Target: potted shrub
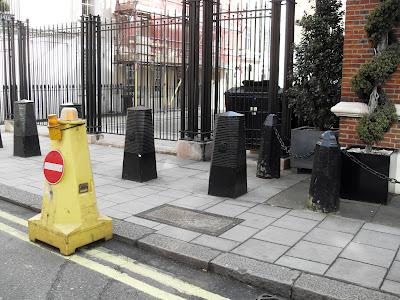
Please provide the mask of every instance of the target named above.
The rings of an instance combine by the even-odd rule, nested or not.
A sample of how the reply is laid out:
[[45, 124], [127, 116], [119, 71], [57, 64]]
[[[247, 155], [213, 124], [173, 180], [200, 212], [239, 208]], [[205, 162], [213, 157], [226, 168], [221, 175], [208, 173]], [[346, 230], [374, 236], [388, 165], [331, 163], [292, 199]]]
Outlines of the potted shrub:
[[369, 16], [365, 29], [373, 45], [375, 52], [374, 58], [362, 66], [352, 80], [353, 89], [361, 100], [368, 104], [368, 113], [361, 118], [356, 130], [359, 138], [366, 146], [352, 147], [344, 152], [342, 164], [342, 180], [341, 197], [349, 199], [387, 204], [388, 194], [388, 181], [365, 169], [362, 165], [367, 166], [385, 176], [389, 176], [390, 156], [394, 151], [388, 149], [372, 147], [384, 139], [384, 135], [397, 119], [395, 106], [385, 94], [383, 90], [384, 82], [396, 71], [400, 61], [400, 44], [392, 36], [392, 28], [400, 23], [400, 2], [396, 0], [383, 0]]
[[291, 135], [291, 166], [300, 169], [312, 169], [313, 159], [312, 155], [304, 159], [298, 157], [312, 152], [323, 131], [337, 127], [337, 118], [329, 109], [340, 101], [342, 69], [343, 51], [343, 15], [341, 0], [317, 0], [314, 15], [305, 15], [299, 23], [303, 34], [301, 42], [295, 46], [295, 59], [293, 77], [293, 86], [287, 90], [286, 94], [289, 100], [289, 104], [302, 127], [293, 129]]

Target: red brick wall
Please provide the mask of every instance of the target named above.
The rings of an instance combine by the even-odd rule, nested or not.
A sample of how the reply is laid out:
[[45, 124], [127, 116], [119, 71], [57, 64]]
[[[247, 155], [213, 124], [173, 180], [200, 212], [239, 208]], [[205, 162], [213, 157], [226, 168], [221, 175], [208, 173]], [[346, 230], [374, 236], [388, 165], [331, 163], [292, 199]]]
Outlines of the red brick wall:
[[[361, 65], [373, 58], [374, 52], [364, 29], [366, 18], [372, 10], [376, 8], [380, 0], [347, 0], [346, 7], [345, 35], [344, 48], [343, 74], [342, 91], [342, 101], [360, 101], [356, 94], [352, 91], [351, 82], [352, 77], [356, 74]], [[357, 135], [355, 131], [357, 120], [348, 118], [342, 118], [340, 122], [340, 142], [342, 146], [359, 145], [363, 143], [357, 139]], [[384, 88], [387, 94], [394, 103], [400, 104], [400, 69], [393, 75], [391, 79], [387, 81]], [[400, 148], [400, 127], [396, 124], [385, 136], [385, 140], [378, 146], [394, 148]], [[396, 30], [400, 39], [400, 27]]]
[[[339, 139], [341, 146], [363, 145], [363, 142], [359, 140], [356, 131], [356, 127], [358, 123], [358, 119], [354, 118], [342, 117], [340, 120], [340, 137]], [[385, 134], [385, 139], [375, 146], [386, 148], [393, 148], [400, 149], [400, 124], [396, 122], [393, 126], [390, 131]]]

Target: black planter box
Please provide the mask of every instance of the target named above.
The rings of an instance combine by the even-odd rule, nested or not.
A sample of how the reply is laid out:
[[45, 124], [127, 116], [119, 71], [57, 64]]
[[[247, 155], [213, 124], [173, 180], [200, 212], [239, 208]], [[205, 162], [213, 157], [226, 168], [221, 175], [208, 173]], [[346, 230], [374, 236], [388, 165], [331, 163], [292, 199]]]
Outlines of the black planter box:
[[[363, 169], [344, 154], [342, 152], [341, 198], [353, 200], [383, 204], [387, 205], [388, 197], [388, 182], [385, 180], [378, 177]], [[389, 176], [390, 162], [390, 155], [367, 153], [362, 153], [350, 152], [350, 154], [374, 170], [387, 176]], [[353, 148], [361, 148], [359, 147], [352, 147], [346, 150]]]
[[[317, 129], [310, 127], [300, 127], [291, 130], [291, 151], [294, 155], [298, 156], [305, 155], [313, 151], [323, 132]], [[293, 157], [290, 160], [291, 167], [299, 169], [312, 170], [313, 167], [314, 155], [304, 159]]]

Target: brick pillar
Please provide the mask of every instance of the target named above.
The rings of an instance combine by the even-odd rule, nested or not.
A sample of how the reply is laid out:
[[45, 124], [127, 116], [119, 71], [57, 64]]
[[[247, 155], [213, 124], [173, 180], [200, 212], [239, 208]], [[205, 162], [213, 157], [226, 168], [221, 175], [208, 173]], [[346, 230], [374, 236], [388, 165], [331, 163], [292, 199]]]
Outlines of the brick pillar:
[[[352, 77], [356, 74], [361, 65], [370, 60], [374, 55], [374, 51], [365, 31], [364, 27], [366, 23], [366, 19], [370, 12], [376, 8], [381, 0], [347, 0], [346, 5], [345, 37], [344, 44], [343, 76], [342, 87], [342, 101], [351, 102], [360, 101], [356, 94], [352, 91], [351, 82]], [[340, 122], [340, 137], [339, 139], [341, 146], [362, 145], [363, 143], [357, 138], [356, 127], [358, 119], [349, 117], [341, 117]], [[400, 69], [394, 75], [393, 73], [391, 80], [386, 81], [384, 89], [390, 99], [396, 104], [400, 104]], [[396, 148], [400, 148], [400, 127], [396, 123], [391, 130], [385, 135], [385, 139], [377, 145], [383, 147]], [[400, 27], [395, 31], [400, 40]]]

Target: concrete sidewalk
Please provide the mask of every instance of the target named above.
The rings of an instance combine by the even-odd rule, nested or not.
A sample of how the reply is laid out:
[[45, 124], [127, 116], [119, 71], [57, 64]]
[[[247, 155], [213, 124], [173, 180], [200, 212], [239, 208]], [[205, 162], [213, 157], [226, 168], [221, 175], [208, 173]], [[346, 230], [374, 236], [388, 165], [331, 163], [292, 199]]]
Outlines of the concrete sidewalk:
[[[99, 209], [105, 214], [114, 218], [114, 228], [116, 235], [141, 247], [184, 262], [236, 278], [247, 283], [261, 286], [276, 294], [297, 299], [398, 299], [395, 295], [400, 295], [400, 228], [373, 223], [386, 218], [373, 219], [383, 207], [344, 201], [345, 213], [362, 219], [347, 218], [337, 215], [325, 215], [304, 210], [309, 174], [297, 174], [293, 171], [284, 171], [281, 179], [263, 180], [255, 177], [256, 169], [255, 157], [248, 157], [248, 194], [234, 200], [207, 195], [209, 163], [180, 160], [171, 155], [157, 154], [158, 179], [145, 183], [121, 180], [123, 149], [100, 145], [90, 145], [90, 150]], [[12, 156], [12, 134], [3, 133], [4, 149], [0, 149], [0, 197], [36, 209], [40, 209], [43, 180], [42, 169], [43, 157], [19, 158]], [[43, 155], [49, 151], [49, 139], [40, 136]]]

